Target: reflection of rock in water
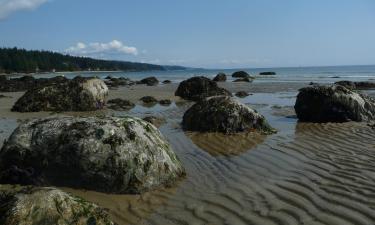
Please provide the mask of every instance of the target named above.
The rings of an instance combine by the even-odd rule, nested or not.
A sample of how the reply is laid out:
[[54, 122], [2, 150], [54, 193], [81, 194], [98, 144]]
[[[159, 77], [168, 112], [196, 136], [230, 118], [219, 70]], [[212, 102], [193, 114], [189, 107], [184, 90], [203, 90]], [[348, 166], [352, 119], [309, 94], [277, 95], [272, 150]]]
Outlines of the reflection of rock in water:
[[227, 135], [220, 133], [208, 133], [190, 132], [186, 132], [187, 136], [193, 141], [193, 143], [203, 150], [207, 152], [213, 156], [225, 155], [226, 156], [234, 155], [238, 155], [243, 153], [253, 148], [254, 148], [265, 140], [266, 136], [258, 133], [259, 132], [252, 132], [240, 133], [231, 135]]

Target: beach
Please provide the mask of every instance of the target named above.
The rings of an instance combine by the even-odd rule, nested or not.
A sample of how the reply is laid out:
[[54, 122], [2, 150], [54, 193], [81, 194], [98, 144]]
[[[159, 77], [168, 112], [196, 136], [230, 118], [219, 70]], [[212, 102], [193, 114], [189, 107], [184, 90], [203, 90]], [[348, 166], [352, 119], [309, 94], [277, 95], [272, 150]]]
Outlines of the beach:
[[[166, 121], [159, 129], [169, 142], [184, 166], [187, 175], [170, 188], [164, 188], [138, 195], [125, 195], [107, 194], [91, 191], [59, 187], [68, 192], [79, 196], [108, 210], [112, 220], [119, 224], [306, 224], [314, 225], [321, 224], [337, 225], [350, 224], [371, 224], [375, 219], [375, 203], [374, 199], [375, 169], [374, 165], [375, 131], [364, 122], [332, 123], [299, 123], [293, 108], [298, 90], [303, 87], [308, 86], [308, 82], [285, 82], [272, 81], [248, 83], [219, 82], [219, 86], [223, 87], [231, 92], [244, 91], [251, 93], [248, 97], [236, 99], [261, 113], [278, 132], [267, 136], [256, 133], [226, 135], [218, 133], [208, 133], [186, 132], [181, 129], [181, 122], [184, 112], [194, 103], [182, 99], [173, 95], [179, 83], [161, 84], [156, 86], [136, 85], [128, 87], [121, 87], [109, 90], [109, 99], [120, 98], [127, 99], [137, 105], [129, 111], [120, 111], [105, 109], [93, 112], [78, 112], [55, 113], [48, 112], [30, 113], [18, 113], [9, 111], [14, 103], [24, 92], [0, 93], [8, 97], [0, 98], [0, 147], [21, 121], [55, 115], [64, 115], [87, 116], [108, 115], [121, 116], [130, 115], [142, 118], [150, 115], [162, 118]], [[159, 100], [169, 99], [173, 102], [170, 106], [154, 105], [145, 105], [138, 100], [145, 95], [152, 96]]]

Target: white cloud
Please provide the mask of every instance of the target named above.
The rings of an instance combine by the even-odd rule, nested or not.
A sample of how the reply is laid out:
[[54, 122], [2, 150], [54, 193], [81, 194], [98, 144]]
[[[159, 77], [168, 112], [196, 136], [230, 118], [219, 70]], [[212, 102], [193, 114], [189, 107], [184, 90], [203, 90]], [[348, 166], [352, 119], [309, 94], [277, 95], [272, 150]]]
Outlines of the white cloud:
[[97, 56], [101, 56], [113, 54], [125, 54], [138, 55], [138, 51], [136, 47], [132, 47], [124, 45], [121, 41], [115, 40], [112, 41], [107, 43], [99, 43], [97, 42], [86, 44], [82, 42], [79, 42], [75, 45], [65, 50], [67, 54], [83, 56]]
[[41, 5], [47, 2], [49, 0], [0, 0], [0, 20], [6, 18], [12, 14], [18, 11], [29, 10], [33, 10], [37, 8]]

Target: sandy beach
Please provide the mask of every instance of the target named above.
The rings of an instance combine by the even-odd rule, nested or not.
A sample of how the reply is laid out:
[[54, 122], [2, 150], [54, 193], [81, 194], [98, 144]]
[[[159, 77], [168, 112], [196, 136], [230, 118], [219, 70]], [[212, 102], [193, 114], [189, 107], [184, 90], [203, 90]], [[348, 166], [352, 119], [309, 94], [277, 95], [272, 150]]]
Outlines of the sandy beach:
[[[106, 109], [94, 112], [76, 113], [61, 113], [65, 115], [133, 115], [139, 117], [150, 115], [164, 118], [167, 122], [159, 128], [169, 141], [186, 169], [188, 175], [172, 188], [161, 189], [140, 195], [113, 195], [61, 187], [65, 190], [108, 209], [112, 219], [119, 224], [307, 224], [311, 225], [324, 224], [371, 224], [375, 219], [374, 183], [374, 162], [375, 132], [365, 123], [328, 123], [324, 124], [298, 123], [293, 107], [298, 89], [308, 85], [304, 83], [240, 83], [224, 82], [219, 84], [232, 92], [243, 90], [252, 93], [247, 97], [239, 100], [257, 110], [264, 115], [272, 126], [278, 130], [277, 134], [267, 136], [256, 134], [225, 135], [216, 133], [204, 134], [193, 132], [184, 132], [181, 128], [181, 121], [183, 114], [192, 103], [173, 96], [178, 84], [170, 84], [154, 86], [137, 85], [110, 90], [109, 99], [123, 98], [138, 104], [131, 111], [117, 111]], [[22, 120], [45, 117], [55, 114], [50, 112], [30, 113], [18, 113], [9, 111], [13, 104], [24, 93], [0, 93], [8, 97], [0, 99], [0, 146]], [[138, 99], [146, 95], [155, 96], [158, 100], [169, 99], [174, 102], [169, 106], [156, 105], [152, 107], [144, 106]]]

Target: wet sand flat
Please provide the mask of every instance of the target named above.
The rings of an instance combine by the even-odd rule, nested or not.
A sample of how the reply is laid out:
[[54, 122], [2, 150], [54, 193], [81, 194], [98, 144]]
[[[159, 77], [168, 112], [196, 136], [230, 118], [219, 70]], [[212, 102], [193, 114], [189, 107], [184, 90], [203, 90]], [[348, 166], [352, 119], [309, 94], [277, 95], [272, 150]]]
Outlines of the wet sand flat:
[[[112, 195], [82, 190], [64, 189], [108, 209], [113, 220], [120, 224], [282, 224], [336, 225], [354, 224], [375, 224], [375, 131], [364, 123], [331, 123], [323, 124], [299, 123], [293, 116], [292, 108], [297, 90], [307, 84], [300, 83], [282, 83], [234, 84], [229, 82], [220, 84], [233, 92], [243, 90], [255, 94], [239, 100], [254, 108], [264, 115], [272, 126], [279, 130], [278, 134], [268, 136], [253, 134], [225, 136], [218, 134], [185, 133], [180, 126], [183, 114], [192, 103], [183, 101], [173, 95], [178, 84], [162, 85], [150, 87], [140, 85], [110, 91], [110, 98], [124, 98], [139, 104], [138, 99], [149, 94], [159, 99], [170, 99], [176, 102], [169, 107], [161, 106], [147, 107], [140, 105], [129, 111], [121, 112], [110, 110], [82, 113], [63, 113], [70, 115], [133, 115], [141, 117], [152, 114], [166, 119], [166, 123], [159, 128], [168, 139], [187, 170], [187, 176], [173, 188], [163, 189], [140, 195]], [[0, 93], [13, 98], [0, 98], [0, 146], [21, 120], [48, 116], [55, 113], [13, 113], [9, 111], [13, 104], [23, 93]]]

